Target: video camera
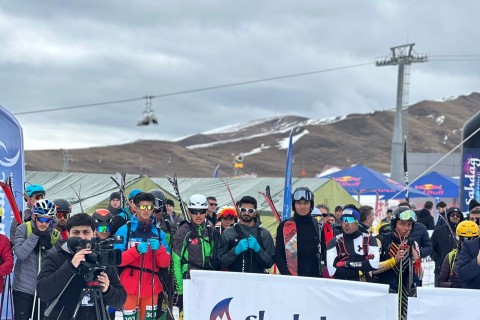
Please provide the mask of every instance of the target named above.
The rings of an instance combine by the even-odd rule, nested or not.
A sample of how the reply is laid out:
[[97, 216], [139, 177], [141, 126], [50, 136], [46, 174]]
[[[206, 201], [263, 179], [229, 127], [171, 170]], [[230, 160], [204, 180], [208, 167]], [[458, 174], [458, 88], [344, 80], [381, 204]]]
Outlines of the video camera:
[[121, 264], [122, 251], [118, 249], [113, 249], [114, 244], [120, 244], [124, 242], [121, 237], [108, 238], [104, 240], [97, 238], [92, 238], [91, 240], [87, 240], [75, 237], [67, 239], [67, 245], [72, 252], [77, 252], [82, 249], [91, 249], [92, 253], [85, 256], [85, 260], [78, 266], [78, 273], [83, 277], [85, 281], [93, 281], [100, 272], [104, 270], [108, 266], [116, 266]]

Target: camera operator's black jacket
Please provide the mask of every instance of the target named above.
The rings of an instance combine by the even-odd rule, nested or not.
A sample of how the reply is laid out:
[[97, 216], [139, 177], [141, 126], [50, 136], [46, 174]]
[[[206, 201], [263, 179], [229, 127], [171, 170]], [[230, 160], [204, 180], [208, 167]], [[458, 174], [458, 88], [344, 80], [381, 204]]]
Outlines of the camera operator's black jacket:
[[[50, 303], [59, 296], [61, 292], [67, 285], [70, 278], [75, 275], [68, 287], [63, 293], [55, 308], [49, 317], [43, 319], [71, 319], [75, 308], [78, 302], [82, 288], [86, 287], [85, 281], [80, 275], [76, 274], [77, 270], [71, 263], [74, 254], [69, 251], [66, 241], [64, 243], [56, 247], [57, 251], [48, 255], [43, 261], [40, 274], [38, 275], [37, 286], [37, 291], [39, 298]], [[109, 289], [103, 293], [103, 299], [105, 304], [116, 308], [122, 308], [126, 300], [127, 294], [119, 279], [117, 271], [114, 267], [106, 267], [105, 271], [108, 276], [110, 283]], [[80, 307], [78, 314], [76, 319], [96, 319], [95, 307]]]

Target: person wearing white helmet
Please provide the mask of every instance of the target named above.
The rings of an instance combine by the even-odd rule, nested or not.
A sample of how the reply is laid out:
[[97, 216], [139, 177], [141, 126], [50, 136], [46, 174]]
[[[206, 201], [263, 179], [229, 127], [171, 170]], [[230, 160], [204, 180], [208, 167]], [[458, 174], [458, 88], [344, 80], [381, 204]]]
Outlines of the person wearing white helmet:
[[183, 279], [190, 279], [190, 270], [209, 270], [213, 269], [211, 264], [213, 255], [214, 241], [214, 228], [212, 224], [206, 220], [208, 201], [204, 195], [200, 194], [193, 194], [190, 198], [187, 204], [188, 211], [191, 220], [183, 222], [175, 234], [173, 239], [172, 250], [172, 256], [174, 268], [174, 275], [177, 286], [178, 298], [176, 304], [179, 309], [183, 310]]
[[46, 308], [46, 304], [35, 299], [37, 277], [39, 268], [42, 260], [47, 254], [53, 251], [53, 246], [60, 238], [60, 232], [53, 227], [53, 220], [56, 214], [55, 203], [46, 199], [39, 199], [31, 209], [32, 213], [31, 221], [20, 224], [17, 229], [13, 240], [14, 244], [14, 252], [17, 259], [14, 269], [13, 292], [14, 311], [15, 319], [22, 320], [29, 320], [32, 314], [32, 307], [34, 307], [35, 315], [32, 319], [37, 319], [38, 303], [40, 303], [41, 315]]

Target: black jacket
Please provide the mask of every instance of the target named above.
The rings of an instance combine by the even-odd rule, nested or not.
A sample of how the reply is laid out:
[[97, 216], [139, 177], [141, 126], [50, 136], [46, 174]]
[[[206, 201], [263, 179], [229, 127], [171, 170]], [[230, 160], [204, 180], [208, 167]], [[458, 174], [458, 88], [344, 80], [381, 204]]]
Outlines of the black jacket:
[[[63, 289], [67, 287], [50, 316], [43, 319], [71, 319], [75, 308], [79, 300], [82, 289], [86, 287], [86, 283], [80, 275], [76, 274], [78, 270], [71, 263], [73, 254], [69, 251], [65, 241], [61, 246], [57, 246], [57, 251], [49, 255], [43, 260], [40, 274], [38, 275], [37, 286], [37, 290], [39, 298], [50, 303], [59, 296]], [[126, 300], [127, 294], [119, 279], [116, 269], [113, 267], [107, 267], [105, 271], [108, 276], [110, 283], [108, 290], [102, 294], [105, 306], [109, 305], [115, 308], [122, 308]], [[85, 319], [96, 319], [95, 307], [85, 307], [81, 306], [77, 315], [77, 320]], [[72, 276], [71, 282], [66, 286]]]
[[[293, 218], [292, 218], [296, 225], [297, 235], [297, 249], [298, 253], [297, 257], [298, 273], [299, 276], [314, 277], [320, 277], [320, 271], [319, 258], [318, 248], [320, 241], [319, 229], [317, 221], [309, 214], [306, 216], [300, 216], [295, 213]], [[279, 224], [277, 230], [274, 261], [277, 265], [278, 269], [282, 275], [290, 275], [286, 259], [285, 244], [283, 230], [286, 220]]]
[[421, 258], [424, 258], [430, 255], [431, 255], [432, 251], [433, 251], [432, 242], [428, 233], [427, 229], [423, 224], [419, 223], [414, 223], [414, 225], [409, 237], [410, 238], [417, 242], [420, 248], [420, 254]]
[[465, 288], [476, 289], [480, 289], [480, 267], [477, 262], [477, 257], [479, 253], [480, 245], [480, 238], [469, 241], [468, 240], [463, 243], [458, 263], [459, 265], [458, 271], [458, 275], [461, 281], [463, 281]]
[[435, 269], [434, 273], [439, 274], [444, 260], [447, 254], [455, 248], [457, 247], [455, 236], [456, 224], [449, 222], [449, 225], [445, 224], [441, 226], [434, 230], [433, 234], [431, 239], [433, 247], [433, 251], [431, 255], [432, 260], [434, 260], [435, 264]]
[[417, 222], [419, 222], [423, 224], [427, 229], [428, 230], [434, 230], [435, 226], [434, 224], [434, 220], [428, 209], [423, 208], [423, 209], [418, 212], [417, 217]]

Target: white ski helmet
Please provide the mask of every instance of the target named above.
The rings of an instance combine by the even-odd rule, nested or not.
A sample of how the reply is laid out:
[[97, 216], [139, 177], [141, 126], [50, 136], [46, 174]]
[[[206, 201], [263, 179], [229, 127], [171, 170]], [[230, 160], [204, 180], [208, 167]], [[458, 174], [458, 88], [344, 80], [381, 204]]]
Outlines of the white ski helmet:
[[195, 194], [191, 196], [188, 202], [188, 209], [207, 209], [208, 207], [208, 203], [207, 198], [203, 195], [199, 194]]

